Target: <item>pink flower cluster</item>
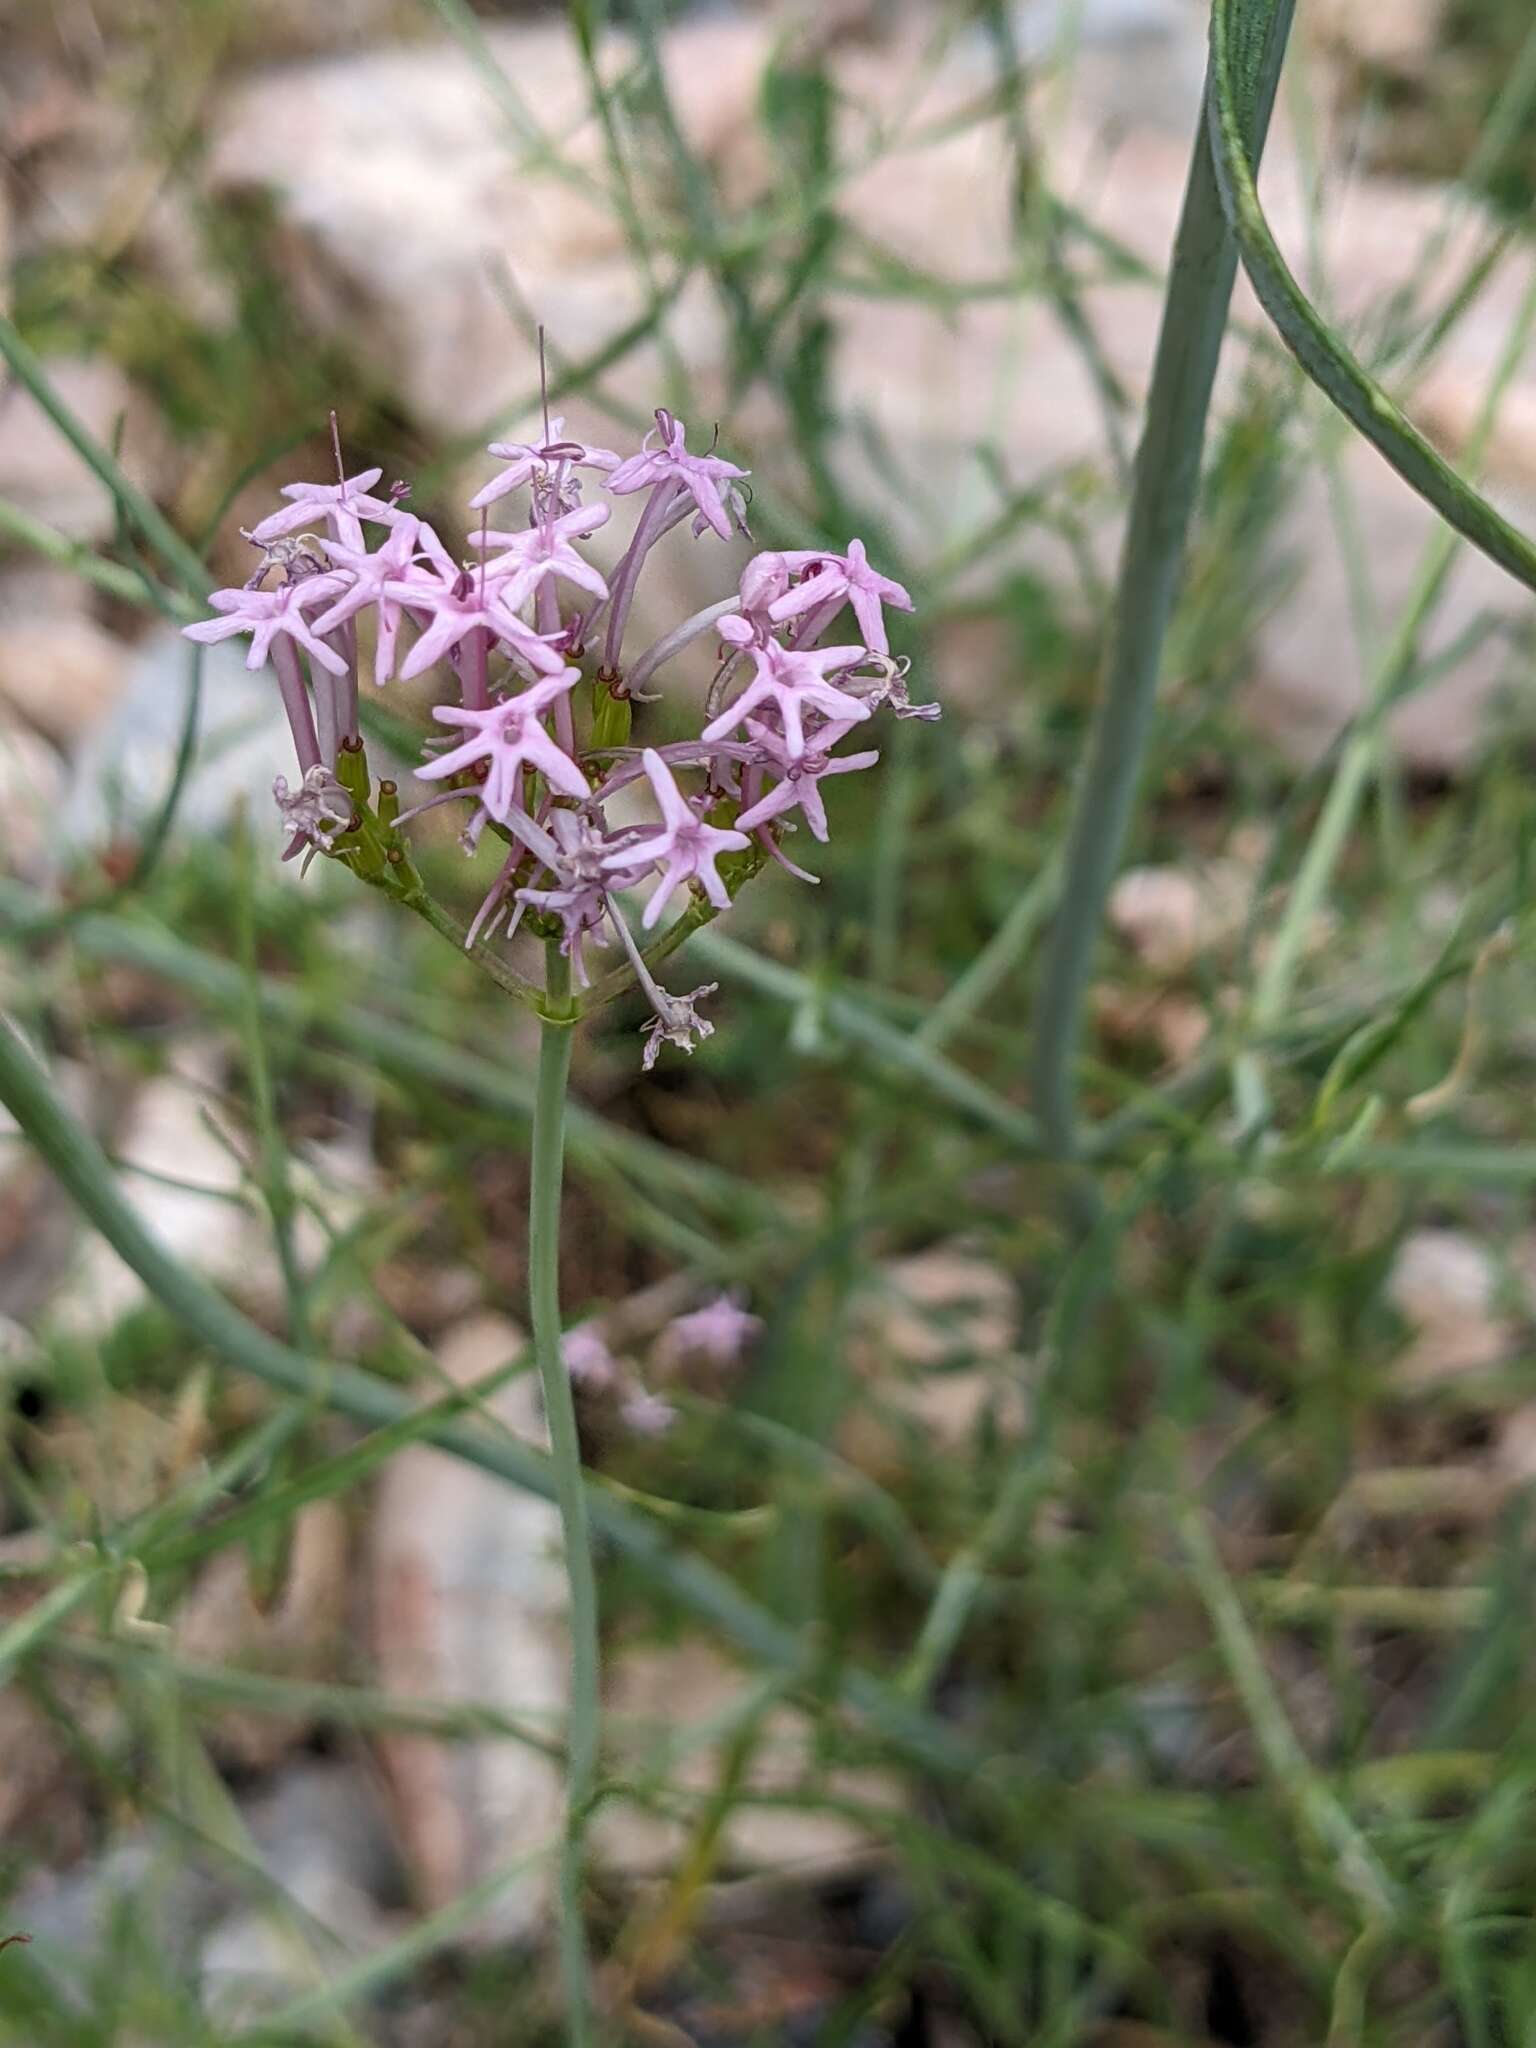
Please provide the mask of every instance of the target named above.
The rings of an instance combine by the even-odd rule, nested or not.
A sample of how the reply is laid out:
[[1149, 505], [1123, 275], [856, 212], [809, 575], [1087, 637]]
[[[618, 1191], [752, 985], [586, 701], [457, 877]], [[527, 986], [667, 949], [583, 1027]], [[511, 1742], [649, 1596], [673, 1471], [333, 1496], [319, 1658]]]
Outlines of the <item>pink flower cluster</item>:
[[[710, 1029], [693, 1007], [707, 989], [676, 999], [656, 987], [615, 897], [649, 884], [641, 924], [651, 930], [682, 891], [697, 890], [717, 910], [729, 906], [733, 874], [719, 863], [757, 851], [811, 881], [780, 847], [794, 812], [818, 841], [828, 838], [823, 782], [874, 765], [876, 750], [833, 751], [886, 704], [899, 717], [937, 717], [937, 706], [913, 706], [887, 638], [884, 608], [912, 609], [907, 591], [869, 566], [863, 547], [759, 553], [745, 564], [737, 589], [633, 655], [625, 642], [638, 580], [653, 550], [680, 524], [695, 534], [746, 535], [744, 470], [714, 453], [690, 453], [681, 421], [659, 409], [654, 432], [630, 458], [565, 437], [563, 420], [545, 418], [539, 439], [490, 446], [504, 467], [470, 502], [482, 520], [464, 559], [454, 559], [431, 526], [404, 508], [405, 486], [376, 496], [381, 471], [282, 489], [287, 503], [247, 534], [262, 556], [248, 584], [212, 594], [213, 618], [185, 629], [197, 641], [250, 635], [249, 666], [271, 662], [293, 734], [300, 782], [274, 784], [289, 853], [336, 850], [356, 824], [356, 809], [337, 769], [345, 749], [359, 750], [359, 620], [371, 616], [371, 677], [376, 686], [438, 670], [454, 693], [434, 710], [447, 735], [430, 743], [419, 778], [446, 786], [400, 819], [444, 802], [469, 804], [464, 843], [472, 852], [490, 828], [507, 850], [471, 929], [470, 944], [524, 922], [558, 937], [578, 988], [588, 985], [584, 946], [619, 937], [655, 1010], [645, 1064], [667, 1039], [687, 1049]], [[631, 711], [685, 646], [713, 631], [720, 655], [698, 738], [643, 748], [627, 744]], [[610, 502], [584, 502], [584, 473], [613, 500], [642, 496], [627, 545], [605, 573], [585, 551], [614, 515]], [[610, 800], [643, 778], [661, 815], [653, 824], [612, 823]], [[490, 508], [523, 494], [523, 521], [489, 525]], [[846, 607], [858, 636], [822, 642]]]
[[661, 1435], [677, 1420], [675, 1407], [649, 1383], [656, 1375], [673, 1382], [693, 1370], [717, 1378], [740, 1366], [763, 1328], [762, 1319], [746, 1310], [740, 1295], [721, 1293], [695, 1309], [670, 1319], [651, 1346], [649, 1373], [642, 1378], [628, 1358], [614, 1351], [600, 1317], [577, 1326], [565, 1334], [561, 1350], [568, 1374], [590, 1395], [615, 1397], [619, 1418], [636, 1435]]

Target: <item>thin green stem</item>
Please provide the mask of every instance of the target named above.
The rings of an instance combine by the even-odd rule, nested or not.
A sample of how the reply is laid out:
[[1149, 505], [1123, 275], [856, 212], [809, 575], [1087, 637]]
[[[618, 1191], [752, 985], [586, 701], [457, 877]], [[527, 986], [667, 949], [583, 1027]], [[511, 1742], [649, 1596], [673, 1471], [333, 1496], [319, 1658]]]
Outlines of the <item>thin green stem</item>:
[[888, 1067], [921, 1082], [934, 1096], [1001, 1135], [1025, 1152], [1038, 1152], [1040, 1135], [1032, 1119], [928, 1046], [919, 1033], [909, 1035], [833, 989], [823, 989], [813, 978], [770, 959], [715, 932], [701, 932], [693, 942], [693, 950], [709, 967], [794, 1007], [818, 1010], [832, 1026]]
[[[1345, 742], [1317, 824], [1308, 843], [1294, 886], [1259, 977], [1251, 1010], [1252, 1030], [1259, 1037], [1272, 1033], [1286, 1009], [1307, 938], [1329, 888], [1357, 814], [1377, 766], [1386, 715], [1413, 677], [1420, 635], [1440, 597], [1463, 536], [1448, 525], [1437, 528], [1428, 543], [1413, 592], [1373, 672], [1360, 718]], [[1523, 358], [1536, 317], [1535, 284], [1527, 292], [1485, 394], [1469, 452], [1474, 473], [1496, 421], [1500, 403]]]
[[[219, 1358], [293, 1396], [320, 1399], [327, 1408], [375, 1428], [399, 1423], [417, 1408], [411, 1395], [370, 1373], [339, 1362], [318, 1363], [268, 1335], [157, 1241], [125, 1198], [98, 1144], [63, 1104], [17, 1032], [0, 1016], [0, 1100], [77, 1205], [163, 1306]], [[676, 1548], [651, 1518], [586, 1481], [587, 1510], [595, 1529], [633, 1560], [637, 1569], [753, 1659], [773, 1669], [803, 1669], [804, 1644], [705, 1560]], [[903, 1755], [950, 1775], [974, 1772], [981, 1752], [954, 1729], [899, 1700], [888, 1685], [849, 1663], [833, 1677], [833, 1690], [843, 1706], [861, 1715]], [[470, 1424], [433, 1419], [421, 1429], [419, 1439], [544, 1499], [556, 1498], [552, 1459], [519, 1440]]]
[[244, 991], [239, 1022], [258, 1151], [256, 1178], [268, 1215], [287, 1304], [287, 1335], [296, 1350], [311, 1350], [307, 1285], [297, 1247], [295, 1228], [297, 1206], [279, 1120], [260, 1001], [255, 924], [255, 883], [248, 822], [243, 813], [237, 821], [235, 848], [238, 877], [235, 924]]
[[[543, 1391], [550, 1441], [552, 1476], [565, 1547], [572, 1654], [572, 1684], [567, 1736], [566, 1814], [560, 1866], [560, 1954], [567, 2006], [568, 2040], [577, 2048], [591, 2041], [590, 1977], [583, 1918], [584, 1837], [597, 1786], [600, 1725], [597, 1590], [573, 1396], [563, 1358], [559, 1279], [559, 1247], [565, 1111], [573, 1032], [570, 1024], [542, 1019], [532, 1136], [529, 1239], [529, 1296], [534, 1355]], [[569, 1004], [569, 964], [553, 941], [547, 948], [549, 1007]]]
[[155, 505], [130, 482], [117, 460], [85, 428], [56, 392], [43, 364], [10, 321], [0, 313], [0, 350], [16, 377], [107, 489], [124, 519], [184, 581], [186, 593], [201, 598], [211, 585], [207, 570], [194, 549], [171, 526]]
[[0, 537], [12, 540], [50, 562], [81, 576], [115, 598], [139, 608], [152, 609], [177, 620], [190, 620], [198, 615], [197, 606], [161, 589], [142, 571], [97, 555], [90, 546], [70, 538], [10, 500], [0, 499]]
[[537, 985], [520, 974], [487, 944], [471, 946], [467, 943], [467, 929], [427, 892], [422, 890], [401, 899], [441, 936], [448, 939], [501, 989], [516, 1000], [542, 1014], [542, 1003]]
[[1396, 1887], [1346, 1808], [1313, 1767], [1287, 1717], [1203, 1515], [1190, 1508], [1179, 1516], [1178, 1532], [1194, 1585], [1211, 1621], [1220, 1654], [1251, 1725], [1260, 1754], [1280, 1791], [1291, 1803], [1303, 1827], [1325, 1853], [1341, 1886], [1352, 1895], [1367, 1925], [1392, 1917], [1396, 1908]]
[[[1050, 935], [1037, 1009], [1033, 1065], [1038, 1117], [1049, 1149], [1070, 1158], [1077, 1146], [1076, 1066], [1089, 975], [1111, 883], [1121, 857], [1151, 733], [1161, 659], [1198, 489], [1205, 424], [1237, 263], [1235, 243], [1222, 212], [1207, 125], [1202, 119], [1193, 150], [1134, 481], [1100, 698], [1066, 844], [1062, 899]], [[1289, 27], [1291, 0], [1278, 0], [1251, 68], [1249, 119], [1254, 159], [1261, 151]]]
[[1212, 0], [1211, 58], [1206, 97], [1213, 166], [1226, 216], [1256, 297], [1305, 373], [1393, 467], [1449, 523], [1524, 586], [1536, 591], [1536, 546], [1450, 466], [1328, 326], [1291, 274], [1269, 228], [1256, 186], [1257, 152], [1251, 139], [1250, 72], [1252, 45], [1287, 8], [1280, 0]]
[[[511, 1118], [531, 1120], [533, 1089], [525, 1072], [477, 1053], [461, 1031], [455, 1039], [417, 1028], [393, 1014], [379, 1015], [362, 1003], [323, 1002], [277, 977], [263, 976], [258, 991], [263, 1018], [289, 1029], [306, 1055], [332, 1043], [348, 1058], [366, 1057], [387, 1072], [453, 1091]], [[165, 978], [231, 1019], [240, 1017], [245, 983], [238, 967], [184, 942], [149, 921], [91, 913], [74, 920], [67, 912], [39, 910], [40, 898], [20, 886], [0, 881], [0, 934], [16, 943], [64, 931], [77, 952], [88, 959], [129, 964]], [[779, 1207], [750, 1182], [612, 1123], [573, 1103], [565, 1119], [571, 1152], [583, 1169], [605, 1177], [618, 1173], [669, 1199], [698, 1203], [708, 1213], [766, 1227], [782, 1225]]]
[[34, 1602], [19, 1616], [0, 1631], [0, 1682], [6, 1682], [22, 1657], [97, 1591], [110, 1569], [96, 1559], [59, 1582], [51, 1591]]
[[1059, 865], [1053, 857], [1018, 898], [985, 946], [912, 1033], [911, 1045], [935, 1055], [966, 1025], [1022, 963], [1040, 927], [1051, 911], [1059, 885]]

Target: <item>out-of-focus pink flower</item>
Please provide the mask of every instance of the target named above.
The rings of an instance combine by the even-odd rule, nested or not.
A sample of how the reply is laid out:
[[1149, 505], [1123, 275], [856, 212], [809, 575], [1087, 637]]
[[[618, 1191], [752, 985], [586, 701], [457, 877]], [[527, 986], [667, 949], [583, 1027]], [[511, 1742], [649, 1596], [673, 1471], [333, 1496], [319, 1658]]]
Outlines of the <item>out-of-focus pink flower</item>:
[[637, 1385], [621, 1402], [619, 1413], [625, 1424], [638, 1436], [653, 1437], [664, 1434], [672, 1428], [677, 1419], [676, 1410], [661, 1397]]
[[763, 1326], [761, 1318], [745, 1310], [739, 1295], [721, 1293], [699, 1308], [672, 1319], [662, 1336], [668, 1347], [683, 1354], [700, 1357], [717, 1366], [728, 1367], [738, 1363]]
[[571, 1379], [584, 1387], [597, 1391], [615, 1385], [623, 1369], [600, 1332], [593, 1324], [582, 1324], [564, 1334], [561, 1346], [562, 1360]]

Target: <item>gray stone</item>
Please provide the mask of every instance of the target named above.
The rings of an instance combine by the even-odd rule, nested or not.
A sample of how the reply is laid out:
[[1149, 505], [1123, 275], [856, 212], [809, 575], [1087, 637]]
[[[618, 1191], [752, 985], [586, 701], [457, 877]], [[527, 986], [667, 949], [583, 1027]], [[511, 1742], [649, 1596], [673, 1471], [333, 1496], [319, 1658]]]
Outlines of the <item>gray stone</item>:
[[[0, 495], [76, 539], [99, 541], [109, 537], [115, 529], [114, 503], [107, 489], [26, 389], [11, 377], [0, 383]], [[119, 460], [127, 477], [143, 491], [154, 492], [163, 448], [158, 424], [121, 371], [106, 356], [50, 358], [44, 365], [58, 398], [99, 443], [110, 448], [120, 440]]]
[[[1326, 478], [1309, 465], [1283, 520], [1279, 545], [1299, 563], [1299, 580], [1257, 635], [1257, 670], [1242, 700], [1250, 722], [1298, 765], [1316, 760], [1364, 705], [1369, 660], [1356, 645], [1347, 571], [1334, 531]], [[1408, 696], [1389, 720], [1389, 741], [1402, 762], [1421, 771], [1448, 773], [1465, 767], [1485, 747], [1499, 711], [1525, 682], [1528, 661], [1512, 631], [1532, 622], [1532, 601], [1508, 575], [1475, 549], [1462, 546], [1419, 649], [1422, 664], [1456, 651], [1444, 674]], [[1438, 517], [1365, 442], [1352, 435], [1340, 451], [1340, 467], [1351, 491], [1379, 619], [1378, 646], [1411, 599], [1430, 543], [1440, 531]], [[1482, 634], [1482, 621], [1498, 628]]]
[[48, 868], [57, 842], [63, 813], [64, 765], [55, 751], [41, 736], [7, 722], [0, 714], [0, 869], [24, 879], [40, 878]]
[[274, 677], [265, 669], [253, 673], [244, 666], [243, 642], [218, 644], [199, 650], [169, 627], [157, 628], [137, 651], [115, 711], [86, 739], [72, 777], [68, 816], [74, 851], [141, 828], [157, 813], [173, 775], [193, 658], [201, 652], [203, 678], [196, 754], [177, 809], [177, 831], [186, 834], [227, 832], [240, 804], [246, 805], [255, 832], [280, 837], [271, 786], [278, 772], [294, 778], [292, 744]]
[[127, 644], [101, 626], [83, 608], [41, 609], [13, 602], [10, 578], [0, 590], [0, 710], [9, 707], [29, 725], [66, 748], [75, 744], [107, 715], [121, 693], [131, 654]]

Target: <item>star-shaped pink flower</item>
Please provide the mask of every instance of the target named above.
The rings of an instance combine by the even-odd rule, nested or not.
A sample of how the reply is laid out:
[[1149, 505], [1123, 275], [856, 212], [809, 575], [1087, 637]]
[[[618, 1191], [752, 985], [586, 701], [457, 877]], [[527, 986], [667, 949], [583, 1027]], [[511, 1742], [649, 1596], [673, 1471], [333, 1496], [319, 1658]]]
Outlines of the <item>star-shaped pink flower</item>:
[[501, 602], [512, 610], [520, 606], [548, 576], [557, 576], [575, 584], [599, 599], [607, 599], [609, 587], [599, 571], [577, 552], [572, 542], [589, 536], [607, 522], [611, 512], [605, 504], [577, 508], [524, 529], [511, 531], [490, 529], [474, 537], [476, 546], [505, 548], [506, 552], [486, 562], [487, 578], [497, 580]]
[[686, 450], [684, 425], [663, 407], [655, 415], [663, 446], [651, 448], [649, 433], [641, 452], [621, 463], [608, 477], [607, 488], [613, 495], [622, 495], [670, 481], [680, 483], [693, 500], [702, 519], [722, 538], [730, 538], [731, 523], [719, 486], [750, 473], [719, 457], [692, 455]]
[[[786, 758], [797, 761], [805, 752], [804, 713], [815, 710], [831, 720], [849, 724], [868, 718], [870, 710], [859, 699], [833, 686], [826, 678], [834, 670], [850, 668], [865, 657], [865, 648], [854, 645], [789, 651], [775, 642], [747, 646], [757, 672], [742, 694], [700, 734], [705, 743], [725, 737], [765, 703], [774, 705], [783, 723]], [[742, 644], [741, 635], [751, 638], [751, 627], [738, 618], [726, 617], [719, 622], [722, 636]]]
[[247, 658], [247, 668], [258, 669], [269, 659], [273, 641], [281, 635], [296, 641], [324, 669], [337, 676], [346, 674], [346, 663], [338, 653], [317, 636], [317, 628], [305, 616], [305, 611], [327, 602], [345, 588], [345, 578], [337, 573], [302, 578], [271, 591], [249, 587], [219, 589], [211, 594], [208, 602], [223, 616], [183, 627], [184, 636], [208, 645], [245, 632], [252, 635], [252, 643]]
[[405, 578], [388, 582], [382, 587], [386, 596], [432, 614], [430, 623], [400, 668], [402, 681], [416, 677], [455, 649], [471, 632], [482, 630], [504, 643], [533, 669], [552, 675], [563, 669], [560, 656], [503, 604], [498, 586], [466, 570], [449, 579], [446, 574], [430, 579]]
[[376, 467], [335, 484], [294, 483], [281, 487], [281, 495], [295, 502], [269, 515], [252, 530], [250, 538], [262, 546], [325, 515], [336, 538], [351, 546], [362, 548], [361, 518], [392, 526], [402, 515], [396, 503], [368, 495], [384, 472]]
[[472, 508], [478, 510], [492, 505], [511, 492], [563, 466], [594, 468], [603, 472], [617, 469], [621, 461], [616, 452], [565, 439], [563, 416], [550, 419], [543, 443], [496, 442], [488, 445], [488, 453], [506, 461], [508, 465], [469, 501]]
[[396, 645], [404, 604], [398, 590], [410, 585], [419, 555], [429, 557], [440, 575], [455, 576], [459, 573], [431, 526], [407, 514], [394, 525], [381, 547], [373, 552], [332, 539], [322, 543], [328, 557], [353, 581], [315, 626], [317, 633], [330, 632], [370, 605], [378, 608], [373, 681], [382, 686], [393, 675]]
[[550, 788], [579, 799], [591, 794], [578, 765], [558, 746], [539, 721], [580, 678], [581, 670], [570, 665], [509, 699], [481, 711], [443, 704], [433, 708], [440, 722], [465, 729], [472, 736], [415, 771], [422, 780], [449, 777], [483, 759], [491, 765], [480, 796], [486, 811], [504, 825], [520, 802], [520, 771], [527, 765], [542, 773]]
[[823, 800], [818, 785], [826, 777], [867, 769], [879, 761], [878, 749], [834, 759], [822, 748], [804, 753], [798, 760], [783, 756], [778, 736], [752, 721], [747, 730], [768, 750], [772, 772], [781, 776], [775, 787], [739, 816], [737, 825], [749, 832], [798, 805], [814, 838], [825, 844], [829, 835]]
[[813, 573], [768, 606], [769, 617], [777, 624], [799, 616], [826, 602], [845, 599], [851, 604], [867, 649], [883, 654], [889, 652], [882, 607], [887, 604], [910, 612], [914, 603], [904, 587], [870, 568], [862, 541], [851, 539], [845, 556], [814, 550], [786, 550], [781, 559], [794, 571], [811, 568]]
[[614, 873], [653, 863], [665, 864], [661, 880], [648, 902], [641, 922], [646, 930], [653, 927], [676, 889], [696, 877], [717, 909], [729, 908], [730, 896], [714, 864], [723, 853], [746, 849], [751, 843], [743, 832], [708, 826], [683, 796], [665, 762], [654, 749], [646, 749], [641, 761], [663, 814], [662, 829], [649, 838], [606, 855], [603, 866]]

